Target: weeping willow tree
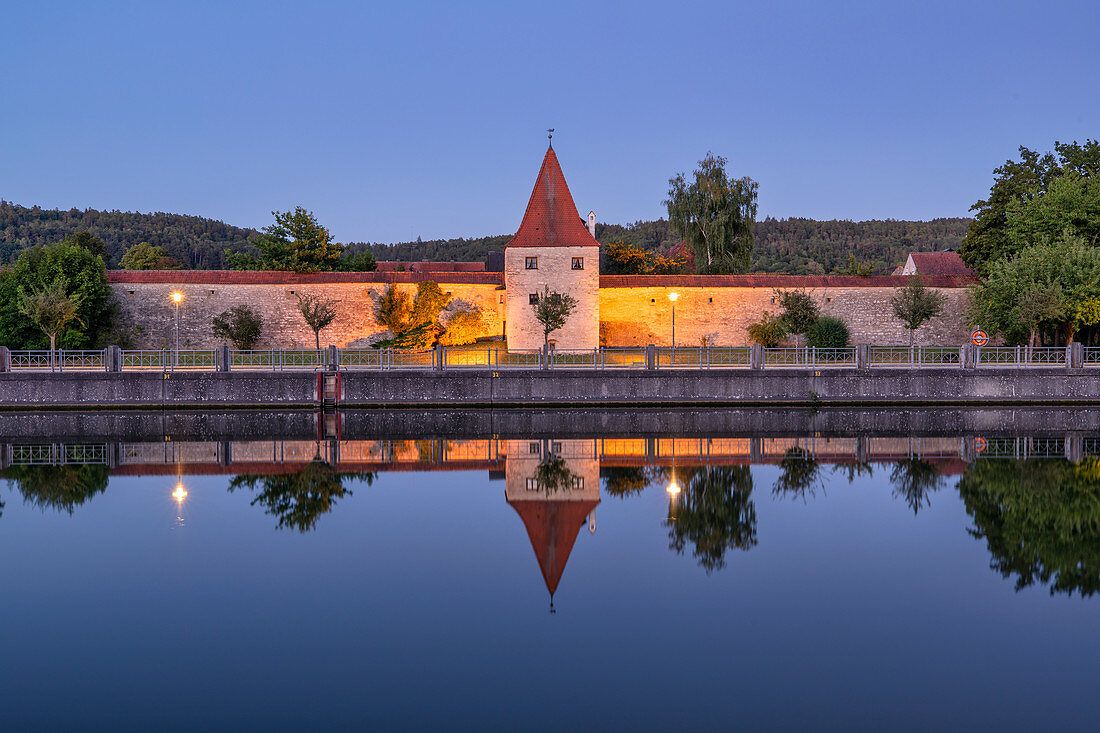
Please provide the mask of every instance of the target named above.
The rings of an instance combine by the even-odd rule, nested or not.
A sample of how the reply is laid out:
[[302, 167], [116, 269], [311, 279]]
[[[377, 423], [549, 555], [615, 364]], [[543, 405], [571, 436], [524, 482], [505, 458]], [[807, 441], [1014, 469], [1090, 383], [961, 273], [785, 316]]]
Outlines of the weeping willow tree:
[[726, 159], [708, 152], [695, 171], [692, 183], [681, 173], [669, 180], [670, 187], [667, 201], [670, 225], [694, 251], [697, 270], [704, 274], [730, 274], [743, 273], [749, 268], [753, 244], [752, 228], [756, 217], [758, 184], [750, 178], [730, 178], [725, 171]]

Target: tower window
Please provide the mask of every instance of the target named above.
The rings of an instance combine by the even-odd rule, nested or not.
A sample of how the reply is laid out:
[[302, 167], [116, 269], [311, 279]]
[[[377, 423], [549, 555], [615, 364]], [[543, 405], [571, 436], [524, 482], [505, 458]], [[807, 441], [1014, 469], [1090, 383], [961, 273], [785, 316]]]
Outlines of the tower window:
[[539, 294], [535, 293], [531, 293], [529, 296], [529, 305], [537, 305], [539, 301]]
[[584, 269], [582, 257], [572, 257], [572, 270], [582, 270]]
[[584, 477], [574, 475], [572, 478], [572, 489], [584, 489]]
[[531, 256], [525, 258], [525, 269], [530, 270], [534, 270], [538, 269], [537, 257]]

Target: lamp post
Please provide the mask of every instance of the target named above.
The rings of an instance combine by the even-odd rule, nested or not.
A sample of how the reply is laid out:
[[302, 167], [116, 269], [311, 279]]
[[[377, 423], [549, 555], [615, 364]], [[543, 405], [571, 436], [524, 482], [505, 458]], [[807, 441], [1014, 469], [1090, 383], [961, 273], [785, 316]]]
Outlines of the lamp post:
[[672, 348], [675, 349], [675, 305], [678, 298], [678, 293], [674, 292], [669, 292], [668, 297], [672, 305]]
[[170, 296], [175, 305], [175, 349], [177, 353], [176, 357], [178, 360], [179, 340], [179, 307], [184, 295], [179, 291], [174, 291]]

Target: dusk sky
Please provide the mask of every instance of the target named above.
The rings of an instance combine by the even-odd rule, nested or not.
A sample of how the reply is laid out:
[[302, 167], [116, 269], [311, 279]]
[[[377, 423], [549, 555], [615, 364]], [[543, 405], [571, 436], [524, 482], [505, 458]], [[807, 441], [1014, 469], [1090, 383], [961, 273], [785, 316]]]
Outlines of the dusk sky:
[[517, 229], [546, 145], [546, 127], [556, 127], [554, 145], [581, 214], [595, 208], [600, 221], [622, 223], [663, 216], [669, 176], [692, 168], [708, 150], [729, 158], [729, 173], [759, 181], [759, 217], [926, 219], [961, 215], [990, 188], [991, 171], [1023, 145], [1047, 151], [1055, 142], [1100, 137], [1100, 2], [930, 2], [876, 2], [375, 3], [189, 2], [8, 3], [1, 26], [0, 198], [23, 205], [174, 212], [214, 217], [239, 226], [267, 226], [271, 210], [306, 206], [343, 241], [379, 242], [509, 233]]

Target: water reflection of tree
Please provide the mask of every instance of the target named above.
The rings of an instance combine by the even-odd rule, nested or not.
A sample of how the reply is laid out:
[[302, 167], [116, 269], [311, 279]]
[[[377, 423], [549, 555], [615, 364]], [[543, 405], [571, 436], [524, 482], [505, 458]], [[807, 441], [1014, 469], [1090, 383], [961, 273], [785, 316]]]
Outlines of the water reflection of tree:
[[795, 447], [787, 450], [779, 464], [781, 474], [773, 486], [773, 495], [777, 497], [789, 497], [805, 501], [807, 497], [814, 497], [818, 488], [824, 488], [820, 466], [811, 453], [801, 447]]
[[971, 463], [959, 484], [959, 492], [975, 525], [969, 531], [974, 537], [985, 540], [992, 556], [991, 567], [1006, 578], [1015, 577], [1017, 590], [1039, 583], [1049, 585], [1050, 594], [1079, 592], [1083, 598], [1100, 591], [1100, 460], [1088, 459], [1077, 466], [1063, 459], [1002, 460], [988, 459]]
[[63, 465], [11, 466], [0, 474], [17, 488], [26, 502], [43, 509], [47, 508], [72, 514], [75, 507], [82, 505], [92, 497], [105, 491], [109, 480], [109, 468], [104, 465], [74, 465]]
[[870, 463], [858, 461], [855, 462], [839, 463], [833, 467], [832, 473], [839, 473], [846, 477], [849, 484], [853, 483], [856, 478], [866, 475], [870, 479], [873, 475], [873, 469]]
[[231, 480], [228, 488], [230, 492], [243, 488], [260, 491], [250, 503], [264, 508], [266, 513], [277, 518], [278, 529], [289, 528], [305, 533], [314, 529], [320, 517], [333, 509], [339, 499], [352, 495], [351, 490], [344, 487], [344, 481], [350, 479], [363, 480], [370, 486], [376, 475], [372, 473], [341, 474], [330, 464], [320, 460], [314, 460], [304, 468], [294, 473], [270, 475], [239, 475]]
[[890, 480], [895, 498], [902, 498], [917, 516], [919, 510], [930, 505], [931, 494], [940, 489], [944, 482], [937, 467], [922, 459], [912, 457], [895, 463], [890, 474]]
[[604, 490], [609, 495], [621, 498], [625, 498], [640, 493], [653, 482], [653, 474], [642, 467], [600, 467], [600, 473]]
[[670, 548], [681, 554], [689, 541], [694, 546], [693, 555], [708, 573], [725, 567], [725, 554], [728, 549], [748, 550], [757, 544], [756, 515], [754, 502], [751, 497], [753, 482], [750, 470], [747, 466], [684, 469], [680, 475], [685, 483], [682, 491], [673, 504], [667, 524], [669, 528]]
[[561, 456], [544, 451], [543, 455], [546, 456], [539, 464], [536, 469], [535, 476], [539, 489], [548, 495], [567, 490], [572, 488], [575, 474], [570, 470]]

